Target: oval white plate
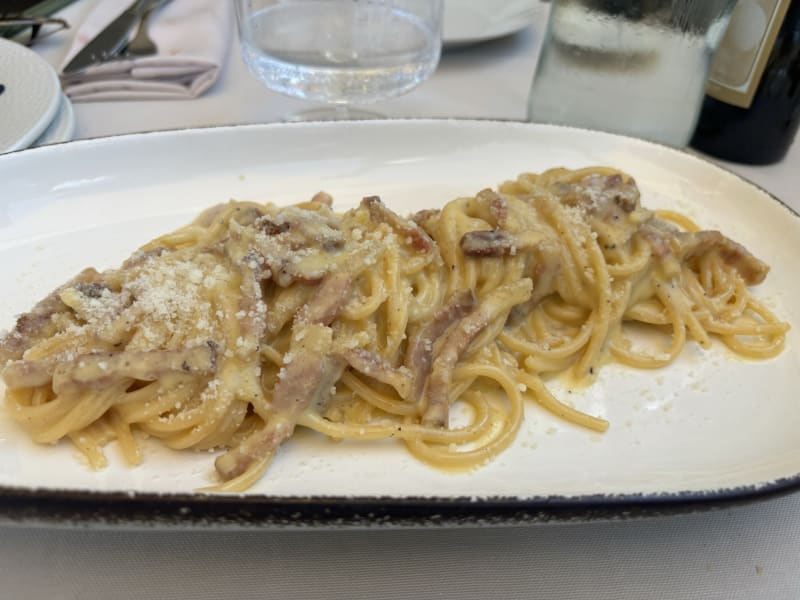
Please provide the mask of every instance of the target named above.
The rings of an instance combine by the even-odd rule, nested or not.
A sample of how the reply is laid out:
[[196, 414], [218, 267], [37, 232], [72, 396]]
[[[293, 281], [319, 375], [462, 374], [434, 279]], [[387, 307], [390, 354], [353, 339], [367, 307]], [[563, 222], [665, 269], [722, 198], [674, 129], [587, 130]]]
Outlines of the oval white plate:
[[32, 143], [40, 136], [54, 118], [59, 107], [61, 96], [59, 80], [53, 68], [33, 51], [17, 43], [0, 38], [0, 82], [5, 88], [0, 97], [0, 153], [28, 147]]
[[520, 31], [535, 21], [539, 12], [540, 0], [445, 0], [444, 5], [443, 30], [443, 43], [448, 47], [467, 45], [502, 37]]
[[[785, 353], [771, 361], [749, 362], [734, 358], [718, 344], [707, 353], [690, 344], [677, 363], [657, 373], [608, 365], [591, 388], [568, 395], [578, 407], [610, 419], [611, 429], [602, 436], [564, 423], [529, 401], [523, 427], [514, 445], [486, 467], [464, 474], [443, 472], [416, 462], [399, 443], [334, 443], [303, 430], [285, 445], [263, 479], [240, 499], [192, 493], [212, 480], [212, 454], [170, 451], [147, 442], [144, 463], [135, 469], [123, 465], [113, 444], [106, 449], [111, 465], [100, 473], [88, 470], [68, 444], [46, 447], [34, 445], [0, 410], [0, 512], [34, 511], [38, 516], [69, 510], [103, 510], [117, 518], [136, 513], [140, 519], [188, 506], [192, 515], [235, 514], [261, 515], [268, 523], [295, 513], [299, 519], [364, 518], [364, 511], [399, 518], [399, 510], [430, 518], [432, 514], [476, 519], [484, 516], [550, 518], [564, 505], [587, 515], [630, 510], [630, 504], [658, 506], [744, 497], [800, 484], [800, 398], [797, 393], [800, 278], [796, 277], [795, 257], [800, 256], [800, 218], [784, 205], [744, 180], [690, 155], [639, 140], [584, 130], [515, 123], [440, 121], [379, 121], [358, 123], [268, 125], [142, 134], [45, 147], [0, 157], [0, 277], [7, 283], [0, 299], [0, 328], [11, 326], [14, 317], [82, 267], [114, 267], [141, 243], [188, 221], [198, 210], [231, 197], [285, 203], [302, 200], [322, 189], [332, 192], [339, 210], [355, 206], [362, 196], [376, 194], [404, 214], [494, 185], [523, 171], [537, 171], [553, 166], [613, 165], [632, 174], [640, 185], [645, 206], [684, 210], [705, 228], [720, 228], [774, 267], [757, 294], [794, 325]], [[309, 518], [310, 507], [325, 515]], [[562, 398], [570, 392], [555, 384]]]

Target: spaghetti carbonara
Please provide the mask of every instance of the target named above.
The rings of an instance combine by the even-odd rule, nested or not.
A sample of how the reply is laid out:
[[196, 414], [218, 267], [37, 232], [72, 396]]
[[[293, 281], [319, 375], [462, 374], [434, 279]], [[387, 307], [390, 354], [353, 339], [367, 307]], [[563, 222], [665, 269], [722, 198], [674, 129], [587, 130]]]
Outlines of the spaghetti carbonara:
[[[289, 208], [236, 201], [206, 210], [189, 225], [146, 244], [118, 268], [100, 273], [88, 268], [21, 316], [0, 343], [8, 411], [36, 442], [53, 443], [68, 437], [98, 469], [106, 464], [102, 447], [114, 439], [132, 465], [142, 460], [138, 437], [151, 436], [176, 449], [217, 450], [218, 491], [245, 490], [263, 474], [278, 449], [300, 425], [336, 439], [399, 438], [414, 456], [435, 466], [470, 469], [496, 456], [511, 443], [522, 422], [526, 398], [565, 419], [594, 430], [605, 431], [608, 422], [577, 411], [553, 397], [542, 378], [561, 371], [589, 381], [607, 359], [646, 369], [669, 365], [689, 338], [705, 348], [714, 336], [743, 357], [766, 358], [781, 352], [787, 327], [747, 290], [764, 279], [769, 267], [717, 231], [701, 231], [683, 215], [643, 209], [633, 178], [610, 168], [593, 168], [520, 175], [516, 180], [405, 218], [392, 211], [377, 197], [365, 197], [356, 209], [336, 213], [326, 193]], [[651, 329], [654, 348], [631, 341], [630, 327]], [[449, 416], [455, 403], [463, 404], [470, 422], [452, 427]]]

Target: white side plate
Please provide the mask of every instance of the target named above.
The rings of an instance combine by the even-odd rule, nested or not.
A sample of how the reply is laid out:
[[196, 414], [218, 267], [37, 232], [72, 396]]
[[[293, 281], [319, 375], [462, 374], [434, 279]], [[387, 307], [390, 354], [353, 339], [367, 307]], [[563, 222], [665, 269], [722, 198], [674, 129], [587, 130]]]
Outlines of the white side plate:
[[59, 79], [53, 68], [33, 51], [17, 43], [0, 38], [0, 83], [5, 87], [0, 97], [0, 153], [28, 147], [46, 129], [57, 113], [61, 98]]
[[[612, 165], [633, 174], [640, 186], [644, 206], [680, 209], [706, 228], [719, 228], [773, 266], [768, 279], [755, 293], [793, 326], [786, 351], [777, 359], [756, 363], [735, 358], [718, 343], [707, 353], [690, 343], [678, 362], [662, 371], [639, 371], [613, 365], [604, 367], [595, 386], [569, 394], [577, 407], [611, 420], [609, 432], [599, 435], [563, 422], [528, 401], [524, 425], [512, 447], [487, 466], [470, 473], [446, 473], [416, 462], [399, 443], [336, 443], [302, 430], [284, 446], [262, 480], [242, 497], [248, 503], [334, 496], [340, 508], [351, 498], [367, 499], [372, 507], [417, 498], [435, 512], [454, 499], [505, 501], [539, 509], [556, 499], [593, 507], [632, 498], [646, 501], [722, 499], [798, 484], [800, 469], [800, 397], [797, 392], [800, 279], [796, 276], [796, 259], [800, 254], [800, 217], [749, 182], [690, 155], [643, 141], [602, 133], [551, 126], [510, 123], [450, 121], [377, 121], [358, 123], [267, 125], [143, 134], [77, 142], [0, 156], [0, 277], [5, 283], [0, 299], [0, 329], [12, 326], [14, 317], [83, 267], [114, 267], [139, 245], [188, 221], [201, 208], [232, 198], [288, 203], [306, 199], [321, 189], [332, 193], [339, 210], [357, 205], [362, 196], [377, 194], [400, 213], [435, 206], [527, 172], [558, 166]], [[146, 442], [144, 464], [133, 469], [123, 464], [113, 443], [107, 450], [111, 466], [97, 473], [88, 469], [69, 445], [36, 446], [0, 411], [0, 510], [4, 493], [32, 498], [87, 491], [113, 504], [122, 494], [181, 494], [213, 504], [221, 498], [192, 493], [213, 480], [213, 456], [207, 453], [177, 452]], [[554, 383], [554, 390], [563, 397], [568, 391]]]
[[509, 35], [518, 32], [533, 23], [539, 14], [547, 14], [540, 8], [541, 0], [445, 0], [444, 5], [443, 32], [443, 42], [446, 47], [457, 47], [481, 42]]
[[33, 144], [35, 146], [41, 146], [69, 141], [75, 132], [76, 122], [73, 106], [70, 100], [63, 92], [60, 97], [59, 107], [57, 113], [51, 122], [42, 134], [37, 138]]

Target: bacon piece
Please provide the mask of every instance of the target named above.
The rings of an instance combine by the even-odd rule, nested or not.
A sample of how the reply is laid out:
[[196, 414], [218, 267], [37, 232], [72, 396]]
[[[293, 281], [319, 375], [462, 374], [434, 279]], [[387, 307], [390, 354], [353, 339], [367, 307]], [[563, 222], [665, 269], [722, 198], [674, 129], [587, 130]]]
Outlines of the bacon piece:
[[246, 263], [261, 266], [262, 278], [270, 277], [279, 287], [288, 287], [297, 282], [316, 284], [337, 270], [354, 271], [375, 263], [386, 248], [381, 240], [348, 241], [344, 233], [339, 229], [340, 223], [325, 205], [317, 203], [318, 211], [291, 207], [275, 215], [267, 215], [257, 220], [253, 248], [240, 260]]
[[51, 319], [57, 313], [70, 309], [60, 298], [64, 290], [82, 285], [90, 285], [101, 281], [101, 274], [91, 267], [84, 270], [65, 284], [57, 288], [34, 306], [32, 310], [19, 316], [13, 329], [0, 340], [0, 362], [20, 359], [26, 349], [34, 345], [40, 340], [53, 336], [56, 332], [56, 328]]
[[277, 292], [270, 303], [269, 308], [266, 314], [266, 320], [265, 330], [270, 336], [278, 333], [311, 298], [318, 288], [318, 284], [314, 285], [311, 284], [305, 285], [299, 283], [295, 285], [285, 288], [279, 288]]
[[9, 363], [3, 371], [3, 378], [9, 389], [13, 389], [43, 385], [53, 379], [53, 387], [55, 391], [71, 388], [95, 389], [104, 387], [111, 381], [126, 378], [152, 382], [168, 372], [183, 372], [189, 374], [212, 374], [216, 371], [217, 344], [209, 340], [207, 344], [184, 350], [174, 350], [82, 355], [68, 362], [19, 360]]
[[538, 248], [547, 241], [543, 233], [532, 231], [527, 231], [516, 234], [504, 229], [495, 229], [493, 230], [478, 230], [465, 233], [460, 240], [460, 246], [465, 255], [478, 258], [491, 257], [513, 256], [522, 252]]
[[257, 352], [266, 331], [266, 315], [268, 311], [263, 299], [263, 294], [260, 282], [260, 274], [257, 270], [243, 269], [241, 282], [239, 287], [240, 291], [237, 319], [240, 329], [240, 337], [248, 342], [241, 347], [249, 353], [254, 350]]
[[460, 241], [460, 246], [465, 255], [473, 257], [499, 257], [516, 253], [516, 236], [512, 233], [504, 229], [496, 229], [492, 230], [471, 231], [464, 234]]
[[451, 385], [453, 372], [460, 359], [468, 350], [473, 341], [492, 323], [508, 314], [513, 307], [526, 301], [530, 298], [533, 288], [532, 279], [526, 278], [516, 282], [504, 285], [489, 293], [478, 305], [475, 309], [453, 326], [447, 335], [441, 348], [434, 360], [426, 392], [427, 405], [422, 421], [424, 425], [435, 427], [444, 427], [448, 421], [449, 405], [449, 392]]
[[366, 207], [372, 220], [387, 224], [394, 229], [401, 235], [409, 239], [412, 246], [417, 250], [424, 252], [430, 252], [434, 249], [435, 245], [433, 241], [427, 233], [415, 222], [401, 217], [392, 211], [382, 202], [378, 196], [370, 196], [362, 199], [362, 206]]
[[670, 230], [657, 226], [658, 222], [644, 223], [639, 229], [638, 234], [650, 247], [652, 255], [657, 258], [662, 260], [673, 253], [672, 248], [669, 242], [669, 238], [675, 234], [675, 230]]
[[625, 180], [619, 173], [611, 175], [590, 175], [584, 178], [577, 183], [569, 185], [569, 190], [577, 194], [577, 196], [571, 196], [572, 200], [587, 205], [590, 213], [595, 213], [604, 218], [613, 213], [616, 207], [625, 213], [631, 213], [637, 208], [639, 201], [639, 191], [632, 177]]
[[456, 322], [461, 319], [472, 310], [476, 301], [474, 295], [470, 289], [454, 293], [444, 306], [437, 310], [430, 320], [417, 330], [408, 343], [404, 364], [411, 371], [413, 383], [412, 398], [417, 404], [422, 401], [427, 381], [433, 360], [433, 347], [435, 342]]
[[410, 219], [419, 226], [424, 229], [429, 223], [433, 219], [439, 215], [441, 211], [438, 209], [424, 209], [417, 212], [410, 216]]
[[338, 223], [327, 207], [320, 204], [321, 210], [308, 210], [296, 207], [289, 207], [274, 215], [266, 215], [256, 220], [254, 225], [258, 232], [255, 237], [256, 247], [260, 260], [269, 270], [273, 281], [281, 287], [287, 287], [296, 281], [309, 282], [320, 282], [330, 271], [334, 259], [345, 244], [345, 236], [338, 228]]
[[330, 397], [332, 388], [341, 375], [345, 362], [331, 354], [332, 331], [329, 327], [320, 325], [308, 325], [298, 329], [304, 333], [302, 341], [293, 344], [286, 357], [286, 362], [279, 376], [279, 380], [273, 391], [272, 406], [277, 413], [285, 413], [297, 416], [311, 405], [321, 409]]
[[324, 280], [310, 302], [298, 311], [296, 318], [303, 322], [318, 324], [329, 325], [342, 309], [352, 292], [352, 281], [350, 275], [344, 272], [340, 272], [332, 275]]
[[749, 252], [745, 247], [725, 236], [721, 232], [713, 230], [693, 232], [684, 232], [678, 231], [668, 224], [656, 220], [641, 226], [638, 234], [650, 245], [653, 256], [663, 261], [672, 255], [679, 262], [684, 262], [694, 257], [714, 252], [718, 253], [724, 262], [734, 267], [748, 285], [756, 285], [763, 282], [769, 270], [769, 266]]
[[624, 179], [619, 173], [610, 175], [589, 175], [576, 182], [555, 182], [550, 188], [562, 205], [575, 209], [577, 218], [587, 223], [596, 235], [598, 243], [604, 247], [615, 247], [626, 243], [638, 231], [640, 224], [650, 217], [651, 213], [639, 205], [639, 191], [633, 178]]
[[291, 225], [288, 221], [276, 222], [266, 217], [262, 217], [258, 219], [257, 228], [268, 236], [278, 235], [288, 231], [291, 229]]
[[686, 260], [694, 256], [711, 252], [718, 252], [722, 259], [737, 270], [747, 285], [755, 285], [763, 282], [769, 270], [769, 266], [753, 255], [742, 245], [728, 238], [718, 231], [702, 231], [698, 232], [681, 232], [676, 235], [680, 248], [681, 259]]
[[263, 428], [256, 430], [239, 445], [218, 458], [215, 463], [217, 471], [224, 480], [229, 480], [242, 474], [254, 463], [272, 455], [282, 443], [292, 435], [298, 418], [302, 412], [312, 405], [321, 409], [329, 399], [333, 387], [343, 372], [345, 361], [331, 355], [332, 331], [327, 325], [303, 323], [296, 328], [291, 345], [272, 395], [273, 414]]
[[411, 371], [404, 367], [395, 368], [376, 354], [362, 348], [344, 348], [337, 353], [350, 367], [369, 377], [393, 387], [401, 398], [406, 399], [410, 396], [412, 385]]
[[271, 334], [277, 333], [290, 319], [299, 314], [305, 314], [304, 318], [313, 322], [319, 322], [330, 323], [333, 319], [330, 314], [336, 315], [341, 308], [338, 304], [345, 304], [352, 290], [352, 279], [346, 272], [339, 272], [329, 277], [321, 284], [313, 285], [297, 285], [287, 288], [282, 288], [274, 299], [266, 316], [266, 331]]
[[332, 389], [344, 370], [345, 361], [332, 354], [333, 332], [329, 325], [339, 313], [352, 292], [352, 282], [349, 274], [340, 271], [326, 278], [310, 302], [296, 313], [293, 324], [291, 342], [272, 394], [271, 406], [274, 412], [264, 427], [255, 431], [239, 445], [218, 458], [215, 463], [217, 471], [224, 480], [229, 480], [242, 474], [256, 462], [270, 456], [293, 432], [299, 415], [311, 405], [321, 410], [330, 398]]

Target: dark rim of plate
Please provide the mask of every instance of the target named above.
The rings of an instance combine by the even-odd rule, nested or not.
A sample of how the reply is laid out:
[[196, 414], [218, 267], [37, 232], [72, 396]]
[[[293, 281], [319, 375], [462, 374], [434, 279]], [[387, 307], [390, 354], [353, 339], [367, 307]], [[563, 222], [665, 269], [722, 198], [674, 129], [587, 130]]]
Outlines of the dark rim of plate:
[[468, 497], [296, 496], [239, 495], [195, 493], [166, 494], [123, 492], [108, 492], [0, 487], [0, 525], [27, 525], [117, 527], [115, 526], [238, 528], [248, 527], [305, 529], [310, 528], [341, 528], [471, 526], [493, 526], [621, 520], [670, 516], [727, 508], [783, 495], [800, 490], [800, 474], [761, 486], [745, 486], [712, 491], [647, 494], [564, 496], [546, 496], [527, 498], [503, 497], [472, 498]]
[[[113, 527], [117, 526], [238, 528], [251, 527], [308, 529], [330, 528], [472, 526], [493, 526], [600, 521], [661, 517], [728, 508], [760, 500], [765, 500], [800, 491], [799, 473], [762, 484], [710, 490], [667, 493], [605, 494], [575, 496], [491, 497], [293, 496], [273, 496], [258, 494], [152, 493], [23, 488], [0, 486], [0, 525], [28, 525]], [[391, 119], [390, 122], [416, 122], [493, 123], [521, 126], [544, 125], [619, 137], [657, 146], [707, 164], [744, 182], [763, 193], [798, 219], [800, 214], [763, 187], [703, 156], [648, 140], [585, 128], [495, 119]], [[109, 138], [167, 135], [190, 131], [266, 127], [297, 127], [292, 123], [271, 123], [260, 125], [226, 125], [115, 135]], [[6, 157], [24, 152], [48, 151], [46, 147], [9, 152]], [[81, 142], [63, 142], [52, 146]]]

